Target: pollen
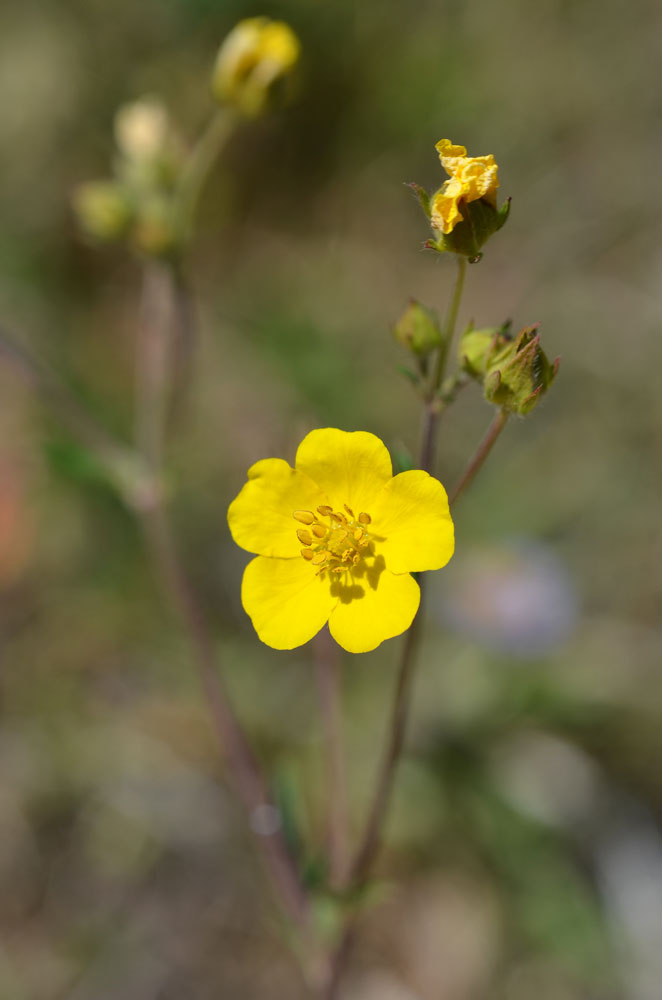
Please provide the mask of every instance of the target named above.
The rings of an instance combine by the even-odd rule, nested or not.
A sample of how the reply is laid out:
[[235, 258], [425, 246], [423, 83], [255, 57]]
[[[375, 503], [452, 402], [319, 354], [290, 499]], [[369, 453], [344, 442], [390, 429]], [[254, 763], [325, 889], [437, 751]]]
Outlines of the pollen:
[[302, 557], [313, 566], [317, 567], [317, 576], [326, 572], [336, 574], [351, 574], [355, 567], [359, 567], [365, 557], [374, 554], [371, 537], [367, 526], [373, 522], [369, 513], [363, 511], [357, 516], [348, 504], [343, 504], [343, 510], [334, 510], [330, 505], [318, 505], [315, 515], [312, 511], [298, 510], [293, 512], [293, 518], [307, 527], [296, 529], [297, 538], [305, 546], [301, 551]]
[[293, 517], [302, 524], [309, 525], [313, 524], [316, 520], [315, 515], [311, 511], [303, 510], [297, 510], [293, 512]]

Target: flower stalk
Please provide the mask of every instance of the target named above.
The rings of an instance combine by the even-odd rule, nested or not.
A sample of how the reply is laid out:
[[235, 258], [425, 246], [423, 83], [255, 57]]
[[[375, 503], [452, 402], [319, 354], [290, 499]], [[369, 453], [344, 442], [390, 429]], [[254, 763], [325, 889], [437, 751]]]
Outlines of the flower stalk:
[[454, 504], [473, 481], [476, 475], [487, 459], [498, 438], [506, 424], [509, 414], [507, 410], [501, 408], [495, 415], [483, 439], [471, 459], [458, 482], [450, 494], [450, 505]]
[[342, 666], [339, 646], [331, 638], [328, 629], [324, 629], [315, 638], [313, 648], [325, 754], [326, 785], [328, 796], [327, 831], [326, 835], [330, 885], [332, 889], [340, 889], [346, 876], [348, 841], [345, 761], [343, 743], [342, 694]]

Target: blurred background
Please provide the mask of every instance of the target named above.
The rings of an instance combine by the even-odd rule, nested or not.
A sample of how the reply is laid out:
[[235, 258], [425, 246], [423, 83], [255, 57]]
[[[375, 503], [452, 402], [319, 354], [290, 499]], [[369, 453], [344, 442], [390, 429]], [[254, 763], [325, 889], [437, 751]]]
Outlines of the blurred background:
[[[280, 654], [259, 644], [239, 604], [243, 555], [231, 543], [224, 516], [252, 461], [274, 454], [290, 458], [307, 429], [328, 425], [376, 432], [397, 456], [418, 449], [418, 401], [395, 367], [406, 360], [389, 330], [412, 295], [441, 311], [454, 274], [453, 260], [421, 252], [427, 224], [404, 181], [436, 189], [443, 177], [433, 145], [443, 136], [498, 159], [502, 196], [513, 195], [511, 220], [469, 272], [461, 322], [542, 324], [543, 345], [563, 360], [559, 380], [531, 418], [510, 422], [487, 467], [457, 509], [457, 555], [431, 582], [415, 707], [379, 867], [380, 903], [366, 913], [345, 996], [360, 1000], [659, 1000], [662, 977], [662, 665], [660, 496], [662, 489], [661, 208], [653, 167], [660, 155], [659, 2], [503, 0], [499, 3], [267, 0], [258, 8], [238, 0], [26, 0], [0, 7], [0, 318], [22, 344], [48, 363], [116, 434], [130, 436], [140, 266], [120, 251], [94, 249], [78, 235], [70, 195], [81, 181], [108, 175], [116, 107], [148, 93], [162, 98], [190, 142], [212, 112], [208, 78], [218, 44], [239, 18], [262, 13], [289, 21], [302, 39], [303, 60], [298, 97], [286, 111], [239, 128], [206, 187], [188, 267], [200, 321], [194, 387], [171, 446], [176, 520], [189, 568], [215, 630], [236, 704], [267, 763], [310, 885], [322, 892], [324, 770], [309, 649]], [[59, 425], [6, 369], [0, 369], [0, 995], [10, 1000], [157, 1000], [306, 997], [227, 784], [184, 640], [160, 598], [135, 523]], [[343, 665], [354, 830], [359, 830], [383, 732], [399, 645], [395, 640]], [[491, 409], [470, 386], [442, 424], [440, 479], [452, 485], [491, 419]]]

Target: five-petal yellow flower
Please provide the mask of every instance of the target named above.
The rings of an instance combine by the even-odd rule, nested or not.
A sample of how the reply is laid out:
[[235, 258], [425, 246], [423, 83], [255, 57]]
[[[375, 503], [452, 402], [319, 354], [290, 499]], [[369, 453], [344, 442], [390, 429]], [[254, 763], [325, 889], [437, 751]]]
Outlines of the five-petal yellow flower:
[[419, 607], [420, 589], [411, 573], [442, 568], [454, 551], [454, 533], [446, 492], [440, 482], [422, 470], [404, 472], [394, 476], [389, 452], [379, 438], [367, 432], [345, 432], [331, 427], [310, 432], [297, 449], [295, 468], [279, 458], [261, 460], [249, 469], [247, 482], [228, 510], [228, 521], [235, 543], [257, 556], [247, 565], [242, 582], [242, 603], [263, 643], [278, 649], [291, 649], [308, 641], [328, 622], [332, 636], [345, 649], [359, 654], [408, 629]]
[[460, 208], [460, 202], [468, 203], [482, 198], [492, 205], [496, 207], [496, 193], [499, 186], [497, 165], [492, 154], [476, 157], [467, 157], [465, 146], [453, 144], [449, 139], [442, 139], [436, 145], [442, 165], [450, 177], [433, 197], [430, 207], [432, 225], [444, 234], [448, 235], [463, 218]]

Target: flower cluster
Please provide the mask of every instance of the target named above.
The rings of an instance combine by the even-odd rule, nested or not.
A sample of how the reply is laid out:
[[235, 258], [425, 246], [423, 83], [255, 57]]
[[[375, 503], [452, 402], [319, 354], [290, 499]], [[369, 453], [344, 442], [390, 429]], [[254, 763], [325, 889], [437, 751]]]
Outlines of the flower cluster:
[[368, 651], [409, 628], [418, 608], [421, 593], [412, 573], [442, 568], [450, 559], [454, 548], [454, 533], [446, 492], [439, 481], [419, 469], [394, 476], [388, 451], [380, 439], [368, 432], [349, 432], [328, 428], [311, 431], [298, 447], [294, 469], [280, 458], [261, 460], [248, 471], [248, 481], [228, 510], [228, 521], [235, 543], [256, 555], [245, 570], [242, 586], [242, 603], [262, 641], [277, 649], [291, 649], [311, 639], [328, 621], [331, 635], [346, 650], [356, 653]]

